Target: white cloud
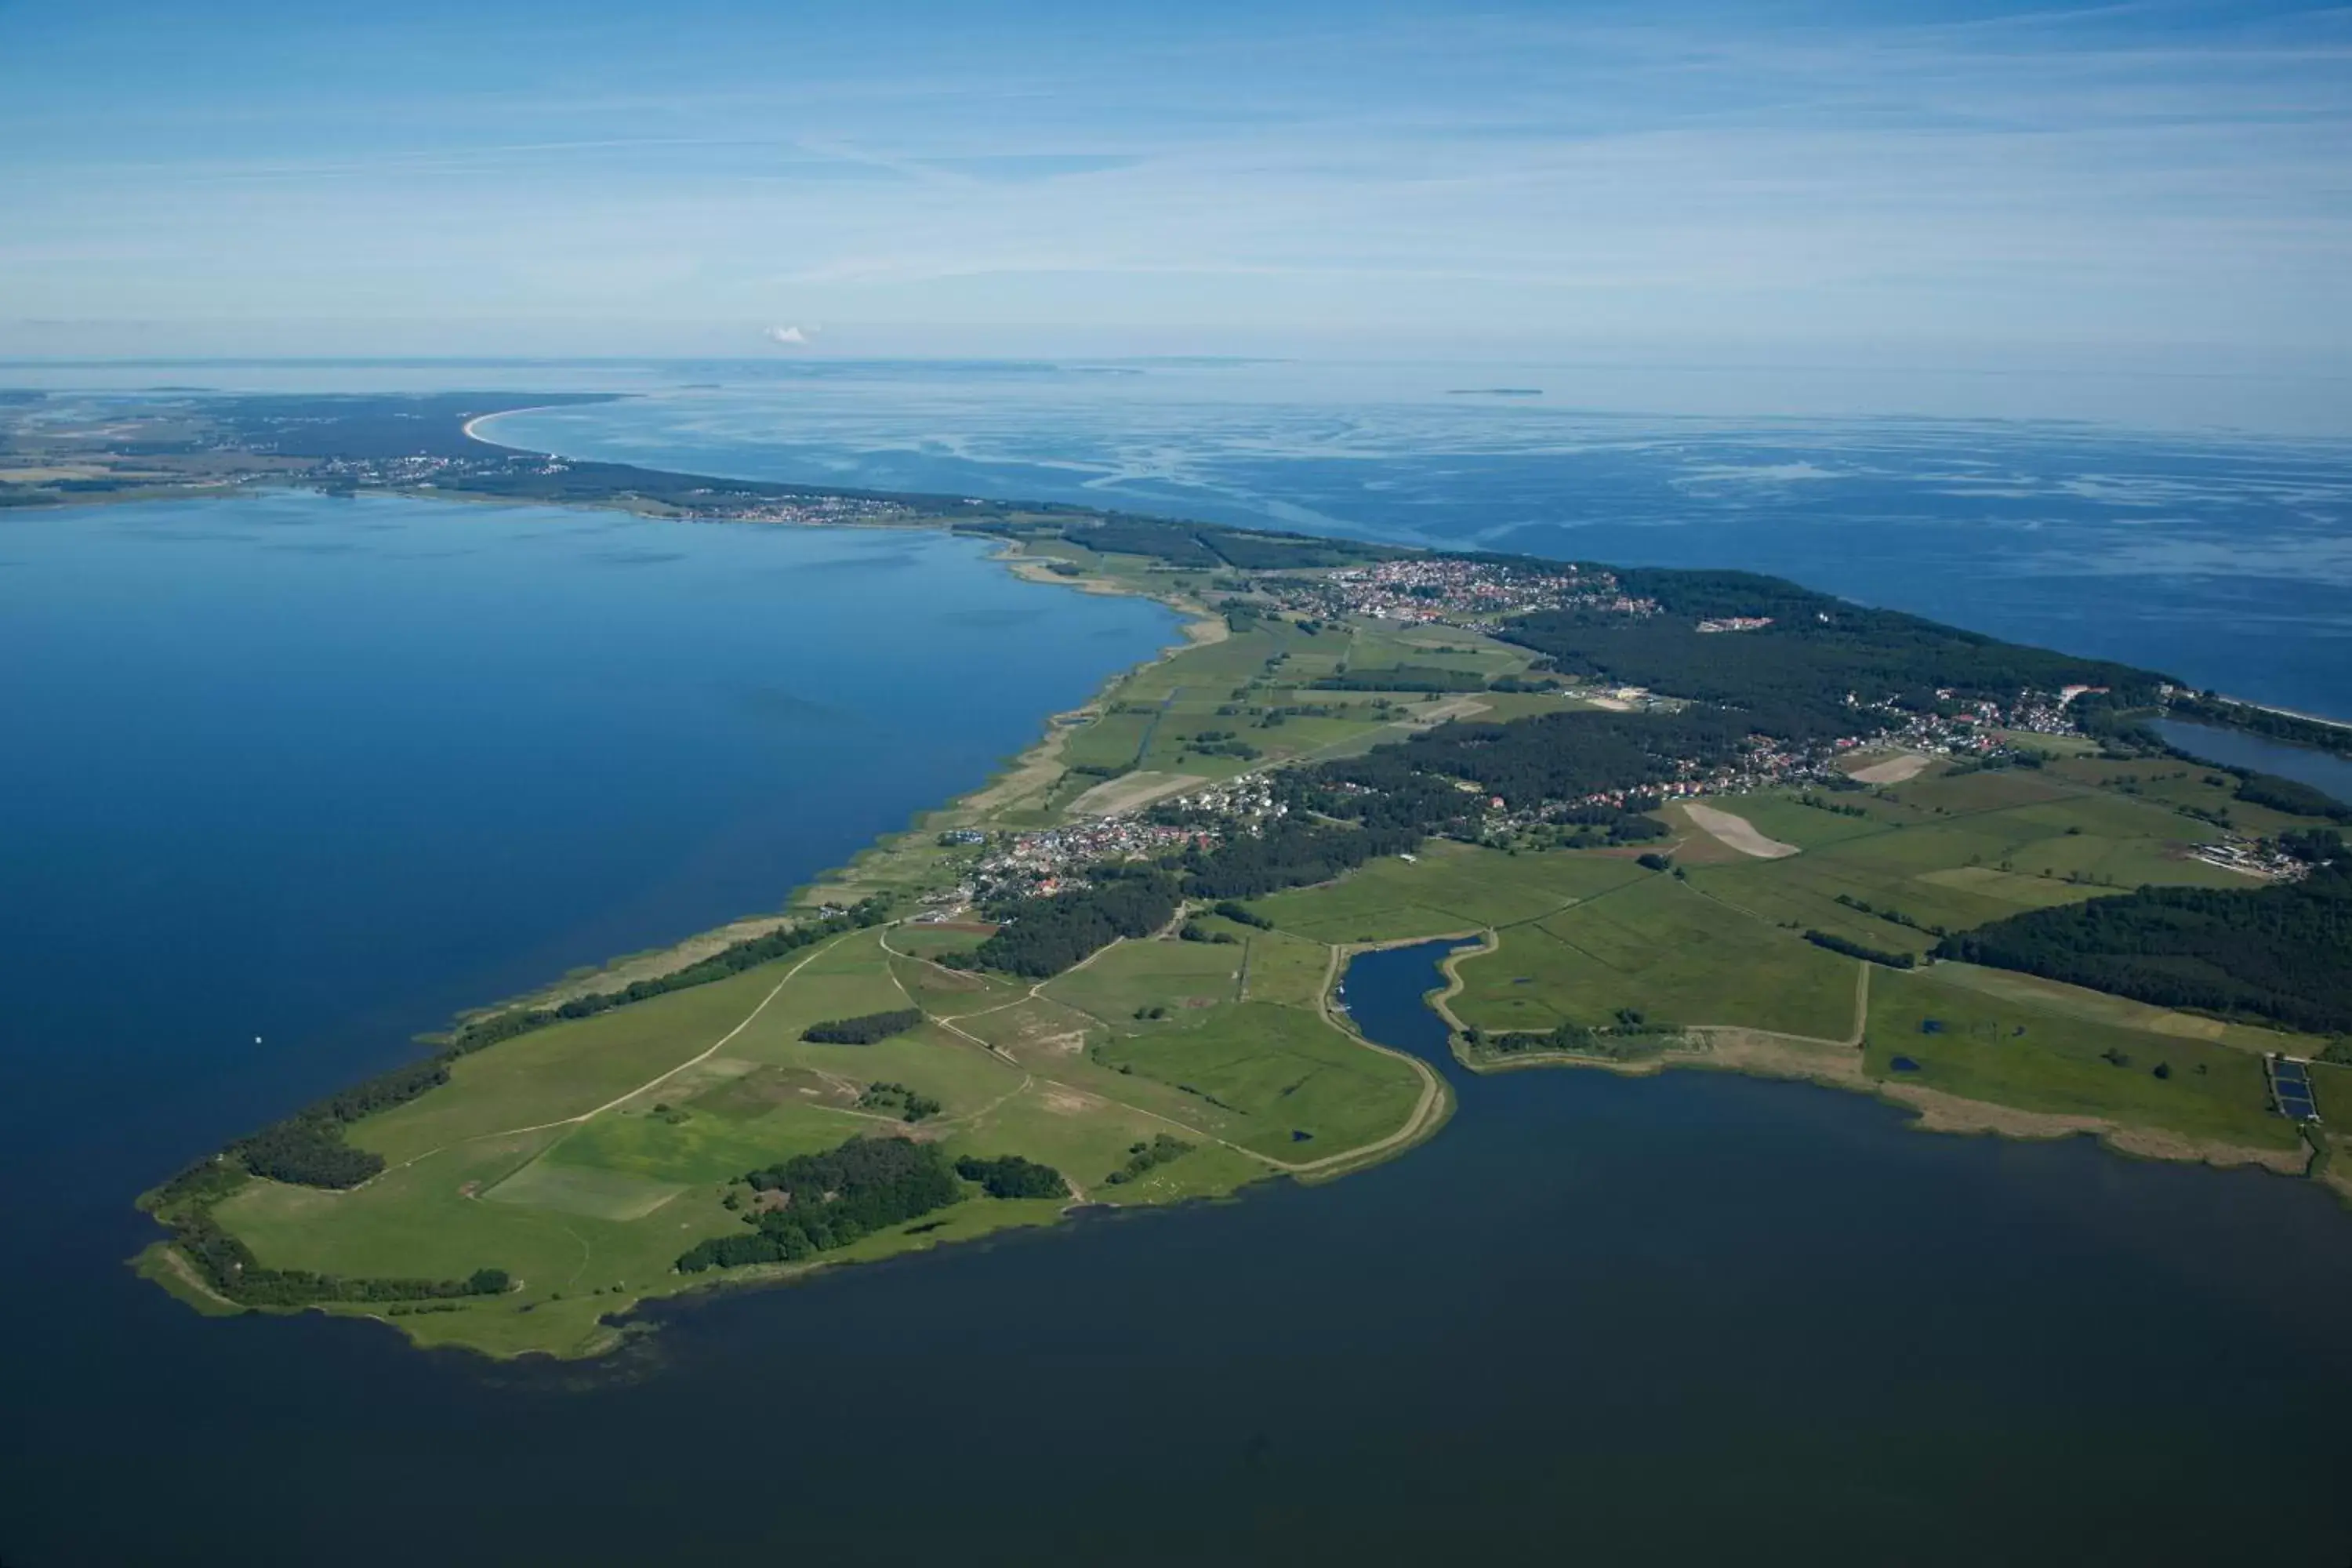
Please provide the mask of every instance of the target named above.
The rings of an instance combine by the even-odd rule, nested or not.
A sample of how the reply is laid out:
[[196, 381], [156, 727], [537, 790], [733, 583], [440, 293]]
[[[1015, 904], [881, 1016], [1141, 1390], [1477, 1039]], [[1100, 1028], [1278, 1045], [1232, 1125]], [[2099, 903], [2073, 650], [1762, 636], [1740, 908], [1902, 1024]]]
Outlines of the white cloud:
[[804, 329], [795, 324], [769, 328], [764, 335], [770, 341], [780, 345], [797, 347], [807, 346], [821, 329], [814, 327]]

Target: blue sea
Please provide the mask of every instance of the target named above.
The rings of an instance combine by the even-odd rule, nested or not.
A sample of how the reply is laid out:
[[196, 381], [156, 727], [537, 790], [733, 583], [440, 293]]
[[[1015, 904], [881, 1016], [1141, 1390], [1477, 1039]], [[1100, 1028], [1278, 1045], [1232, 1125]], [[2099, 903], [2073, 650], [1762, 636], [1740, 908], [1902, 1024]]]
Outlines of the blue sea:
[[[658, 1308], [663, 1331], [623, 1360], [580, 1368], [416, 1352], [379, 1325], [194, 1315], [122, 1266], [153, 1233], [131, 1200], [195, 1154], [408, 1053], [457, 1009], [751, 911], [986, 773], [1104, 678], [1170, 640], [1165, 611], [1013, 580], [972, 542], [921, 534], [649, 522], [604, 512], [260, 495], [0, 516], [0, 1563], [49, 1564], [1364, 1563], [2337, 1563], [2352, 1547], [2352, 1501], [2335, 1458], [2351, 1384], [2352, 1217], [2311, 1184], [2122, 1160], [2090, 1146], [1921, 1136], [1891, 1107], [1811, 1087], [1700, 1075], [1455, 1077], [1460, 1113], [1430, 1145], [1361, 1175]], [[470, 367], [439, 384], [627, 384], [638, 400], [499, 421], [500, 437], [569, 452], [827, 482], [1086, 500], [1233, 521], [1625, 559], [1727, 559], [2297, 706], [2343, 713], [2344, 464], [2321, 442], [1851, 420], [1763, 426], [1449, 396], [1497, 376], [1311, 401], [1296, 368], [1177, 365], [769, 372]], [[1435, 1053], [1427, 950], [1359, 959], [1349, 979], [1354, 1015], [1379, 1038]]]
[[[1775, 387], [1750, 373], [1634, 383], [1617, 371], [1574, 366], [1359, 366], [1156, 362], [1121, 364], [799, 364], [688, 367], [635, 381], [629, 401], [508, 415], [484, 427], [493, 439], [584, 458], [835, 486], [1066, 501], [1236, 524], [1632, 564], [1746, 568], [2014, 639], [2137, 663], [2235, 696], [2352, 720], [2352, 439], [2200, 427], [2151, 430], [2058, 418], [1854, 415], [1832, 397], [1773, 417], [1639, 411], [1641, 395], [1671, 407], [1718, 409], [1742, 396], [1772, 407]], [[2039, 389], [2005, 385], [1949, 405], [2035, 400]]]

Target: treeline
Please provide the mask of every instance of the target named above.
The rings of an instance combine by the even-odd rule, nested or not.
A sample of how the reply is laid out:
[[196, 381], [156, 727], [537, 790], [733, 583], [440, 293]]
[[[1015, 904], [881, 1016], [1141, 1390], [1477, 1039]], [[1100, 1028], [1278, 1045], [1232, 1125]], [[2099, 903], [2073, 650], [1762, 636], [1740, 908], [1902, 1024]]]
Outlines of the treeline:
[[1938, 936], [1946, 935], [1947, 928], [1942, 925], [1926, 925], [1911, 915], [1891, 907], [1879, 907], [1848, 893], [1836, 894], [1835, 901], [1843, 906], [1896, 925]]
[[1308, 682], [1312, 689], [1363, 691], [1397, 691], [1421, 693], [1454, 693], [1486, 690], [1487, 681], [1480, 674], [1429, 666], [1402, 665], [1390, 668], [1343, 671]]
[[1629, 1011], [1615, 1028], [1601, 1029], [1565, 1020], [1549, 1031], [1486, 1031], [1474, 1027], [1465, 1030], [1465, 1040], [1474, 1052], [1506, 1056], [1541, 1052], [1562, 1052], [1625, 1062], [1656, 1056], [1677, 1031], [1671, 1026], [1649, 1025]]
[[[1718, 708], [1694, 707], [1670, 713], [1559, 712], [1500, 723], [1454, 722], [1352, 759], [1324, 763], [1314, 771], [1318, 783], [1423, 803], [1412, 815], [1415, 823], [1432, 826], [1459, 818], [1483, 803], [1463, 798], [1451, 781], [1470, 780], [1515, 808], [1622, 791], [1653, 795], [1682, 776], [1685, 762], [1704, 771], [1740, 762], [1748, 752], [1753, 717]], [[1837, 726], [1821, 726], [1792, 714], [1776, 735], [1797, 742], [1825, 742], [1852, 730], [1851, 717]]]
[[907, 1032], [921, 1024], [925, 1016], [920, 1009], [911, 1007], [814, 1023], [802, 1032], [802, 1040], [814, 1043], [866, 1045]]
[[1172, 921], [1181, 903], [1178, 879], [1163, 869], [1097, 867], [1093, 887], [1059, 893], [1003, 900], [988, 907], [989, 918], [1001, 922], [998, 930], [969, 952], [943, 954], [939, 962], [950, 967], [985, 968], [1038, 979], [1058, 974], [1118, 937], [1144, 937]]
[[251, 1173], [284, 1183], [335, 1189], [354, 1188], [383, 1169], [382, 1156], [349, 1144], [342, 1130], [367, 1116], [404, 1104], [448, 1081], [450, 1064], [463, 1056], [556, 1022], [584, 1017], [667, 993], [713, 982], [884, 918], [880, 902], [870, 900], [844, 914], [750, 939], [671, 974], [634, 983], [621, 991], [575, 997], [556, 1007], [510, 1010], [462, 1026], [435, 1057], [387, 1071], [312, 1104], [230, 1145], [226, 1152]]
[[1107, 1176], [1106, 1183], [1112, 1185], [1125, 1184], [1138, 1179], [1158, 1166], [1171, 1163], [1191, 1151], [1192, 1144], [1171, 1134], [1161, 1133], [1148, 1142], [1139, 1142], [1129, 1146], [1127, 1162]]
[[937, 1147], [903, 1139], [860, 1137], [824, 1152], [797, 1157], [747, 1173], [743, 1179], [756, 1193], [777, 1194], [782, 1203], [746, 1217], [753, 1227], [748, 1234], [707, 1239], [677, 1258], [676, 1268], [686, 1273], [758, 1263], [795, 1261], [850, 1244], [866, 1236], [957, 1202], [961, 1195], [954, 1173]]
[[1184, 876], [1183, 890], [1198, 898], [1228, 901], [1328, 880], [1373, 858], [1414, 848], [1421, 836], [1412, 829], [1384, 828], [1368, 829], [1315, 824], [1285, 817], [1254, 837], [1239, 837], [1210, 849], [1187, 849], [1175, 863]]
[[509, 1289], [511, 1282], [507, 1271], [485, 1267], [462, 1280], [345, 1276], [263, 1267], [247, 1245], [222, 1227], [211, 1214], [209, 1201], [185, 1201], [180, 1203], [155, 1207], [156, 1216], [174, 1229], [173, 1244], [212, 1290], [238, 1304], [254, 1307], [294, 1307], [335, 1302], [383, 1302], [498, 1295]]
[[1069, 1189], [1066, 1181], [1056, 1169], [1013, 1154], [990, 1158], [967, 1155], [958, 1160], [955, 1170], [963, 1179], [979, 1183], [990, 1197], [1001, 1199], [1048, 1199], [1067, 1196]]
[[2312, 785], [2276, 775], [2250, 771], [2240, 771], [2234, 799], [2293, 815], [2323, 818], [2341, 822], [2352, 822], [2352, 807]]
[[1910, 970], [1916, 966], [1916, 956], [1906, 951], [1898, 952], [1872, 947], [1834, 933], [1817, 930], [1804, 931], [1805, 941], [1828, 951], [1898, 970]]
[[2244, 731], [2312, 749], [2340, 754], [2352, 754], [2352, 726], [2329, 723], [2207, 695], [2200, 697], [2176, 696], [2169, 704], [2169, 717]]
[[1253, 531], [1117, 513], [1094, 513], [1064, 508], [1071, 514], [1066, 521], [993, 521], [965, 525], [969, 530], [1014, 537], [1057, 536], [1097, 552], [1146, 556], [1178, 567], [1208, 569], [1227, 566], [1244, 571], [1321, 568], [1401, 557], [1412, 552], [1347, 540]]
[[784, 928], [733, 944], [698, 963], [665, 975], [639, 980], [619, 990], [575, 996], [553, 1007], [509, 1010], [466, 1023], [449, 1036], [450, 1047], [459, 1055], [556, 1023], [586, 1017], [665, 994], [716, 982], [791, 953], [828, 938], [882, 922], [887, 917], [887, 902], [873, 897], [842, 913]]
[[2146, 886], [2136, 892], [2015, 915], [1942, 940], [1937, 955], [2039, 975], [2164, 1006], [2261, 1018], [2315, 1034], [2352, 1030], [2352, 868], [2338, 863], [2317, 868], [2301, 880], [2248, 890]]

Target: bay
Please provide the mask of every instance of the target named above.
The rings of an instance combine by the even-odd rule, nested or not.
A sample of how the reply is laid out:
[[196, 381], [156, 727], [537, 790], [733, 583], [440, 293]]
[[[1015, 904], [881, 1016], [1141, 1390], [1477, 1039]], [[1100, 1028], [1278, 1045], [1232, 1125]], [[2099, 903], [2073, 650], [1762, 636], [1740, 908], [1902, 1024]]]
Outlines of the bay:
[[[280, 1464], [312, 1463], [322, 1505], [365, 1512], [385, 1430], [345, 1372], [404, 1355], [388, 1334], [258, 1336], [201, 1320], [123, 1268], [154, 1229], [129, 1205], [139, 1192], [236, 1135], [415, 1054], [410, 1036], [572, 969], [776, 908], [791, 889], [985, 778], [1104, 679], [1177, 637], [1161, 606], [1024, 583], [983, 559], [982, 543], [929, 533], [660, 523], [611, 512], [270, 495], [8, 515], [0, 542], [0, 1248], [12, 1265], [0, 1311], [0, 1562], [222, 1562], [236, 1541], [268, 1534]], [[308, 1427], [367, 1436], [311, 1452], [271, 1414], [294, 1399]], [[106, 1501], [131, 1473], [152, 1509], [114, 1510]], [[290, 1544], [264, 1542], [256, 1561], [297, 1561]]]
[[2352, 1541], [2352, 1507], [2331, 1462], [2352, 1370], [2336, 1322], [2352, 1280], [2352, 1230], [2319, 1189], [2274, 1177], [2129, 1163], [2091, 1147], [1924, 1136], [1869, 1100], [1736, 1078], [1542, 1072], [1473, 1080], [1444, 1060], [1427, 949], [1359, 958], [1348, 995], [1369, 1032], [1442, 1062], [1461, 1109], [1428, 1146], [1328, 1187], [1264, 1187], [1234, 1204], [1127, 1217], [657, 1309], [664, 1331], [617, 1361], [577, 1368], [419, 1353], [375, 1326], [315, 1319], [201, 1320], [121, 1267], [150, 1232], [127, 1201], [183, 1159], [404, 1053], [406, 1034], [569, 967], [769, 905], [794, 881], [959, 789], [1171, 629], [1157, 608], [1016, 583], [947, 539], [655, 524], [610, 514], [262, 498], [11, 518], [0, 539], [0, 731], [9, 738], [0, 829], [0, 1240], [17, 1267], [0, 1306], [0, 1559], [11, 1563], [857, 1562], [2334, 1562]]

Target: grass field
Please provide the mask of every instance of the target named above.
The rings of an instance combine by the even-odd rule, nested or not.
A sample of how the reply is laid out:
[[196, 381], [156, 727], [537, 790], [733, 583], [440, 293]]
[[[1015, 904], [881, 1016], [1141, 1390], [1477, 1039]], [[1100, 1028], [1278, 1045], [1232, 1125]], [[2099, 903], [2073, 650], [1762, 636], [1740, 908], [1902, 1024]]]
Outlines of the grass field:
[[2261, 1057], [2250, 1050], [2179, 1034], [2148, 1032], [2032, 1004], [2022, 995], [1998, 996], [1931, 970], [1916, 974], [1878, 974], [1873, 986], [1864, 1062], [1873, 1077], [1906, 1081], [1969, 1099], [2039, 1111], [2105, 1118], [2235, 1146], [2292, 1149], [2298, 1136], [2289, 1123], [2270, 1113]]
[[1671, 878], [1644, 873], [1645, 879], [1529, 925], [1502, 930], [1496, 951], [1465, 958], [1456, 967], [1465, 986], [1451, 1005], [1465, 1025], [1492, 1031], [1544, 1031], [1564, 1022], [1601, 1026], [1630, 1007], [1657, 1024], [1738, 1026], [1824, 1038], [1842, 1038], [1852, 1029], [1853, 963], [1739, 912]]
[[[450, 1083], [353, 1128], [354, 1140], [392, 1162], [382, 1176], [346, 1193], [253, 1181], [215, 1207], [216, 1218], [268, 1265], [349, 1276], [450, 1279], [495, 1266], [518, 1281], [508, 1295], [399, 1309], [335, 1305], [330, 1311], [381, 1314], [424, 1342], [464, 1344], [494, 1353], [586, 1353], [611, 1342], [604, 1318], [646, 1298], [713, 1282], [673, 1272], [673, 1260], [692, 1243], [740, 1227], [723, 1200], [744, 1172], [866, 1133], [932, 1140], [949, 1155], [1017, 1153], [1060, 1169], [1078, 1198], [1138, 1205], [1221, 1194], [1270, 1173], [1392, 1137], [1416, 1116], [1423, 1080], [1418, 1069], [1335, 1028], [1318, 1012], [1329, 950], [1297, 937], [1233, 927], [1246, 942], [1123, 942], [1046, 988], [942, 970], [922, 956], [976, 942], [977, 931], [871, 928], [726, 980], [518, 1037], [458, 1061]], [[823, 1258], [851, 1261], [1057, 1217], [1064, 1204], [988, 1200], [975, 1189], [958, 1205]], [[914, 1005], [929, 1015], [919, 1027], [865, 1047], [810, 1043], [799, 1037], [811, 1022]], [[915, 1124], [865, 1097], [874, 1083], [899, 1084], [937, 1107]], [[1169, 1134], [1191, 1147], [1136, 1179], [1115, 1181], [1139, 1146]], [[1244, 1002], [1244, 966], [1255, 962], [1257, 995]]]
[[[493, 1266], [516, 1280], [505, 1296], [331, 1311], [383, 1315], [421, 1342], [579, 1355], [612, 1342], [611, 1316], [645, 1299], [717, 1282], [672, 1271], [679, 1252], [743, 1224], [727, 1200], [744, 1172], [863, 1134], [917, 1137], [954, 1154], [1020, 1154], [1060, 1170], [1078, 1200], [1139, 1205], [1221, 1195], [1274, 1173], [1377, 1157], [1443, 1120], [1444, 1091], [1422, 1065], [1368, 1046], [1324, 1014], [1325, 989], [1351, 945], [1490, 931], [1489, 949], [1460, 960], [1454, 1016], [1488, 1032], [1609, 1024], [1629, 1008], [1653, 1022], [1846, 1042], [1855, 1030], [1856, 978], [1871, 976], [1862, 1046], [1811, 1044], [1873, 1079], [2023, 1110], [2158, 1129], [2200, 1144], [2291, 1149], [2296, 1133], [2266, 1109], [2261, 1052], [2316, 1053], [2317, 1043], [1969, 965], [1868, 969], [1803, 940], [1817, 930], [1881, 951], [1925, 955], [1936, 932], [2158, 881], [2242, 888], [2243, 879], [2186, 858], [2216, 832], [2190, 809], [2266, 832], [2294, 820], [2231, 801], [2226, 780], [2173, 763], [2119, 764], [2070, 750], [2043, 768], [1964, 772], [1941, 764], [1904, 782], [1816, 797], [1762, 791], [1720, 803], [1794, 856], [1751, 859], [1671, 812], [1673, 870], [1643, 868], [1632, 851], [1510, 850], [1447, 841], [1248, 904], [1273, 930], [1193, 911], [1216, 942], [1122, 941], [1043, 985], [933, 963], [979, 943], [987, 928], [908, 924], [855, 931], [727, 979], [530, 1032], [456, 1061], [449, 1083], [350, 1130], [388, 1169], [348, 1193], [251, 1181], [214, 1211], [268, 1265], [351, 1276], [454, 1278]], [[958, 852], [938, 842], [941, 828], [1055, 824], [1108, 772], [1220, 779], [1248, 768], [1364, 750], [1453, 713], [1507, 717], [1569, 705], [1559, 695], [1316, 690], [1315, 679], [1414, 666], [1491, 678], [1525, 672], [1528, 653], [1451, 627], [1202, 619], [1195, 640], [1115, 682], [983, 788], [875, 846], [796, 902], [927, 894], [954, 882]], [[953, 1206], [824, 1257], [856, 1262], [1058, 1218], [1066, 1202], [989, 1200], [974, 1186]], [[1202, 612], [1217, 578], [1054, 542], [1034, 550], [1077, 565], [1096, 590], [1150, 592]], [[802, 1040], [811, 1023], [913, 1006], [921, 1024], [866, 1047]], [[2315, 1069], [2323, 1113], [2352, 1124], [2352, 1069]], [[1134, 1149], [1172, 1135], [1186, 1151], [1129, 1179]], [[1209, 731], [1230, 732], [1261, 755], [1219, 756]], [[806, 1267], [730, 1271], [727, 1278], [783, 1278]], [[1285, 704], [1327, 710], [1274, 720]]]
[[1115, 1035], [1094, 1053], [1104, 1065], [1174, 1086], [1202, 1103], [1205, 1122], [1234, 1144], [1297, 1162], [1372, 1142], [1403, 1126], [1421, 1093], [1421, 1079], [1411, 1067], [1394, 1058], [1371, 1051], [1311, 1013], [1265, 1003], [1245, 1003], [1207, 1009], [1162, 1028]]
[[1286, 931], [1325, 942], [1384, 942], [1528, 922], [1650, 875], [1625, 858], [1594, 854], [1517, 854], [1436, 840], [1410, 861], [1399, 858], [1376, 861], [1333, 883], [1275, 895], [1252, 902], [1251, 909]]

